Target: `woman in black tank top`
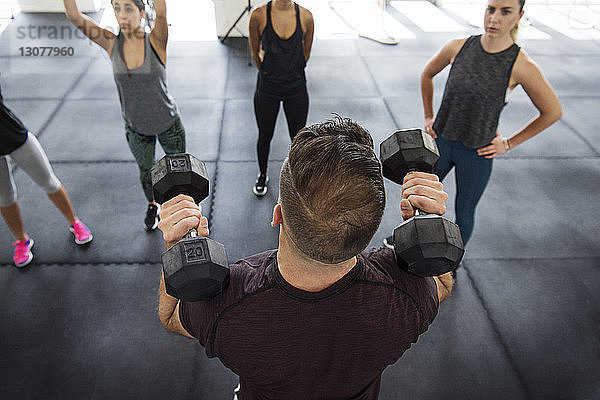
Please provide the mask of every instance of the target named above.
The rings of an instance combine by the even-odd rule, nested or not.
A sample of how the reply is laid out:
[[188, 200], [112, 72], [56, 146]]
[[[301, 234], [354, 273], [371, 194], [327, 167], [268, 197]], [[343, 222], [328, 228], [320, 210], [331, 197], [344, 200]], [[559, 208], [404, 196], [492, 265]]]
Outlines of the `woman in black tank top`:
[[312, 13], [289, 0], [274, 0], [252, 11], [249, 26], [249, 39], [254, 61], [259, 71], [254, 99], [255, 115], [259, 132], [257, 147], [259, 170], [259, 176], [253, 188], [254, 195], [261, 196], [266, 194], [268, 181], [267, 168], [270, 144], [274, 132], [277, 115], [282, 101], [287, 121], [290, 138], [294, 137], [299, 130], [305, 126], [307, 118], [309, 101], [304, 70], [311, 51], [314, 28]]
[[125, 121], [127, 143], [138, 166], [140, 182], [148, 204], [144, 221], [145, 230], [154, 230], [158, 224], [159, 206], [154, 202], [151, 178], [151, 169], [155, 162], [155, 148], [157, 139], [166, 154], [185, 152], [186, 147], [185, 132], [175, 103], [167, 88], [166, 81], [166, 50], [168, 38], [168, 29], [165, 0], [153, 0], [154, 15], [154, 24], [149, 34], [146, 34], [146, 27], [142, 25], [142, 19], [148, 20], [146, 9], [147, 0], [110, 0], [121, 32], [117, 35], [99, 26], [92, 20], [80, 12], [74, 0], [63, 0], [67, 18], [90, 39], [102, 47], [108, 54], [113, 66], [113, 74], [117, 88], [121, 105], [122, 115]]
[[[421, 85], [425, 119], [425, 131], [436, 139], [441, 154], [436, 173], [441, 181], [454, 166], [457, 184], [456, 209], [456, 221], [461, 230], [463, 242], [467, 243], [472, 233], [476, 206], [484, 191], [491, 173], [493, 158], [504, 153], [544, 130], [558, 120], [562, 116], [561, 106], [555, 93], [537, 66], [515, 43], [519, 21], [523, 14], [524, 0], [488, 0], [484, 21], [485, 34], [464, 39], [454, 40], [445, 45], [426, 65], [421, 77]], [[497, 130], [499, 115], [506, 102], [509, 91], [520, 84], [539, 112], [539, 116], [518, 132], [509, 137], [503, 137]], [[433, 93], [433, 77], [450, 64], [452, 65], [438, 114], [434, 116], [432, 103]]]

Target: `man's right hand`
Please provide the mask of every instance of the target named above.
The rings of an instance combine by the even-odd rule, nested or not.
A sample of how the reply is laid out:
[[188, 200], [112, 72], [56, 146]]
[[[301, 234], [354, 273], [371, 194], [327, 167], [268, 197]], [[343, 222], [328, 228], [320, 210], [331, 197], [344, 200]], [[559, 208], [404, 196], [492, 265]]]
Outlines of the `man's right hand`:
[[207, 218], [202, 216], [200, 206], [195, 203], [193, 197], [181, 194], [162, 204], [162, 209], [160, 213], [160, 221], [158, 228], [162, 231], [167, 250], [180, 240], [191, 230], [195, 228], [200, 236], [208, 237], [209, 233], [208, 222]]
[[443, 185], [439, 180], [438, 175], [422, 172], [410, 172], [404, 177], [402, 188], [401, 213], [404, 220], [413, 217], [415, 214], [414, 207], [426, 213], [442, 215], [446, 212], [446, 208], [445, 204], [448, 198], [448, 194], [443, 189]]

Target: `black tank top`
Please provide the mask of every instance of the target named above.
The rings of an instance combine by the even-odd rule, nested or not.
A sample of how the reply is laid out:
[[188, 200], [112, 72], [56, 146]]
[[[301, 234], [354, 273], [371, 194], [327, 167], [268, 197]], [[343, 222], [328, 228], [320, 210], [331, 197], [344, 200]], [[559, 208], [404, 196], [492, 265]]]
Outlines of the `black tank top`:
[[12, 112], [9, 108], [5, 106], [0, 89], [0, 156], [9, 154], [24, 144], [27, 139], [28, 131], [24, 125]]
[[305, 85], [306, 81], [304, 69], [306, 64], [303, 46], [303, 35], [300, 18], [299, 6], [295, 3], [296, 23], [296, 28], [291, 37], [285, 40], [281, 39], [276, 33], [272, 25], [271, 12], [271, 0], [267, 4], [267, 24], [261, 36], [262, 49], [264, 50], [264, 58], [261, 64], [259, 75], [259, 88], [264, 91], [285, 94], [292, 92], [301, 88]]
[[453, 61], [445, 88], [442, 103], [436, 117], [433, 127], [436, 132], [446, 139], [462, 142], [465, 146], [476, 149], [489, 144], [495, 136], [501, 111], [506, 104], [507, 90], [513, 66], [520, 50], [519, 46], [515, 44], [498, 53], [489, 53], [484, 50], [480, 43], [481, 35], [469, 37]]

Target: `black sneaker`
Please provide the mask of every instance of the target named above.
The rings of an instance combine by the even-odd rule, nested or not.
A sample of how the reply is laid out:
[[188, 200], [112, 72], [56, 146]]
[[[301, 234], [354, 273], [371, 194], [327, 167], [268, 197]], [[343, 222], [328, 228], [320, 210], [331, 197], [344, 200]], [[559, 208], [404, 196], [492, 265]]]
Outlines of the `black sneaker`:
[[159, 221], [158, 215], [160, 211], [160, 206], [156, 204], [149, 204], [144, 222], [146, 231], [151, 231], [157, 228]]
[[260, 174], [253, 188], [253, 192], [256, 196], [260, 197], [264, 196], [267, 192], [268, 188], [267, 189], [267, 184], [269, 180], [268, 175], [264, 174]]
[[384, 246], [393, 250], [394, 248], [394, 239], [393, 235], [384, 238], [383, 242]]

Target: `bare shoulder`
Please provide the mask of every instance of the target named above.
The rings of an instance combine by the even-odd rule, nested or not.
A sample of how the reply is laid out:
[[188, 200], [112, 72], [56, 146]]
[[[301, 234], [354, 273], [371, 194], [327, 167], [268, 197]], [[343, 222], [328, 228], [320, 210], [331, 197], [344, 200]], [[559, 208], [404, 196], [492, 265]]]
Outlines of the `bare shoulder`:
[[525, 80], [541, 76], [541, 71], [539, 67], [531, 57], [522, 49], [518, 53], [513, 70], [513, 77], [516, 83], [523, 83]]
[[468, 39], [469, 38], [461, 38], [459, 39], [454, 39], [446, 43], [446, 44], [442, 50], [447, 56], [449, 58], [450, 62], [453, 62], [456, 56], [464, 45]]
[[302, 20], [304, 21], [311, 22], [313, 21], [313, 16], [309, 9], [299, 6], [300, 14]]
[[266, 18], [266, 5], [263, 5], [254, 9], [253, 9], [250, 16], [251, 20], [253, 19], [258, 22], [260, 22], [264, 19]]
[[260, 32], [266, 27], [267, 20], [266, 17], [266, 4], [255, 9], [251, 12], [249, 24], [252, 31], [256, 30]]
[[307, 33], [307, 30], [312, 29], [314, 26], [314, 22], [312, 13], [307, 9], [301, 6], [299, 6], [300, 14], [300, 18], [303, 32]]

